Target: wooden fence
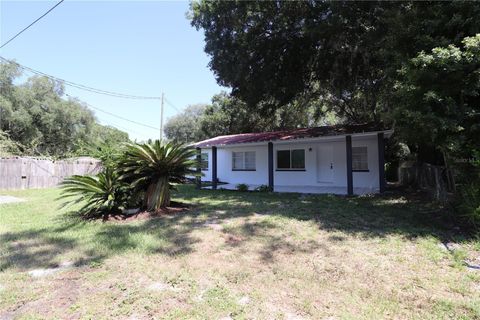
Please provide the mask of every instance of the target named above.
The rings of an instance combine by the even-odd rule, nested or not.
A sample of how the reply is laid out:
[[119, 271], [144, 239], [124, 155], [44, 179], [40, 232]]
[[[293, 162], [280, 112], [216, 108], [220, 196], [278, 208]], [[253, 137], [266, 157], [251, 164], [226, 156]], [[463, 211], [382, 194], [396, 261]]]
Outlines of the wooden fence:
[[399, 168], [399, 183], [402, 185], [413, 185], [423, 190], [428, 191], [435, 200], [443, 202], [446, 202], [448, 197], [449, 193], [453, 192], [455, 187], [453, 183], [451, 174], [447, 168], [443, 166], [437, 166], [425, 163], [422, 164], [410, 161], [406, 161], [401, 164]]
[[28, 157], [14, 157], [10, 158], [0, 158], [0, 190], [30, 189], [33, 188], [47, 188], [56, 186], [65, 178], [74, 175], [96, 174], [102, 166], [99, 160], [92, 158], [85, 157], [56, 161], [47, 159]]

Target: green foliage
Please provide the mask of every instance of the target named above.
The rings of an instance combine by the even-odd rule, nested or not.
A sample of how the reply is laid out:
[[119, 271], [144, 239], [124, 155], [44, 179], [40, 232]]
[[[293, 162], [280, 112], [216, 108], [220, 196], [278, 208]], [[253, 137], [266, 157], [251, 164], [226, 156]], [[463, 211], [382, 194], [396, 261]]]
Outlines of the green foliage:
[[457, 209], [459, 213], [467, 222], [471, 226], [478, 232], [480, 232], [480, 183], [476, 182], [462, 186], [459, 194], [459, 198], [457, 201]]
[[249, 189], [248, 185], [243, 183], [238, 184], [236, 185], [236, 189], [239, 191], [244, 192], [248, 191]]
[[77, 156], [90, 156], [100, 160], [104, 166], [114, 166], [120, 156], [123, 152], [126, 143], [129, 142], [128, 134], [113, 127], [95, 124], [93, 128], [92, 137], [92, 141], [89, 143], [82, 142], [76, 147], [78, 148], [74, 155]]
[[20, 152], [24, 155], [39, 155], [57, 157], [68, 157], [76, 155], [90, 155], [85, 152], [85, 146], [96, 145], [100, 143], [112, 143], [128, 141], [128, 134], [113, 128], [103, 126], [97, 123], [92, 111], [85, 106], [82, 102], [76, 99], [63, 100], [64, 88], [60, 82], [56, 82], [44, 77], [35, 76], [28, 79], [25, 83], [15, 85], [15, 80], [21, 76], [20, 68], [13, 63], [0, 63], [0, 131], [7, 133], [12, 141], [22, 146]]
[[464, 169], [464, 176], [460, 179], [460, 184], [456, 201], [456, 210], [458, 214], [476, 233], [480, 235], [480, 156], [480, 150], [473, 150], [474, 158], [475, 159], [473, 163], [468, 164], [466, 169]]
[[397, 101], [392, 94], [398, 69], [411, 58], [421, 52], [440, 46], [459, 45], [464, 37], [480, 32], [480, 6], [473, 2], [441, 2], [427, 3], [406, 1], [400, 2], [289, 1], [216, 1], [203, 0], [191, 2], [190, 15], [192, 25], [205, 33], [205, 51], [211, 57], [210, 66], [220, 85], [232, 88], [233, 95], [245, 101], [252, 110], [269, 115], [274, 111], [301, 98], [316, 104], [318, 110], [331, 110], [342, 119], [352, 122], [395, 120], [387, 116]]
[[193, 169], [196, 165], [195, 156], [195, 150], [179, 144], [169, 143], [162, 143], [158, 140], [150, 144], [127, 144], [126, 149], [118, 164], [122, 173], [121, 178], [132, 186], [137, 191], [145, 191], [145, 204], [149, 210], [156, 211], [170, 204], [170, 191], [173, 187], [172, 183], [182, 183], [187, 175], [195, 176], [197, 172]]
[[216, 95], [212, 98], [212, 103], [206, 109], [201, 120], [201, 130], [205, 136], [210, 137], [232, 134], [253, 132], [270, 131], [303, 127], [313, 126], [320, 123], [314, 119], [319, 119], [319, 115], [314, 115], [314, 105], [307, 106], [300, 99], [295, 101], [269, 113], [262, 113], [255, 109], [249, 108], [247, 104], [241, 100], [224, 92]]
[[200, 105], [191, 105], [184, 109], [183, 112], [169, 119], [165, 125], [164, 131], [167, 138], [174, 143], [191, 143], [203, 140], [209, 137], [201, 129], [201, 124], [200, 120], [207, 106], [199, 104]]
[[16, 155], [20, 155], [22, 152], [23, 147], [18, 143], [12, 140], [7, 133], [3, 132], [0, 129], [0, 157], [6, 157]]
[[271, 188], [267, 185], [261, 185], [257, 187], [256, 186], [255, 191], [264, 192], [269, 192], [273, 191], [272, 188]]
[[120, 214], [127, 199], [129, 192], [127, 185], [120, 181], [118, 173], [110, 167], [106, 167], [102, 172], [95, 176], [80, 176], [76, 175], [65, 179], [61, 185], [62, 191], [60, 199], [70, 199], [63, 204], [66, 206], [85, 202], [82, 207], [77, 212], [86, 218], [95, 218], [102, 217], [106, 218], [110, 215]]
[[[225, 135], [241, 133], [278, 130], [313, 126], [321, 124], [333, 124], [338, 120], [334, 115], [320, 108], [312, 102], [308, 106], [306, 101], [299, 99], [274, 111], [268, 115], [263, 114], [248, 107], [246, 103], [224, 92], [223, 92], [212, 97], [212, 101], [210, 105], [202, 105], [190, 106], [182, 113], [170, 119], [165, 126], [165, 132], [168, 139], [174, 142], [190, 143], [221, 135]], [[322, 122], [319, 118], [324, 117]]]
[[463, 39], [461, 48], [453, 45], [431, 49], [429, 53], [421, 52], [400, 70], [401, 80], [396, 83], [398, 102], [394, 115], [403, 139], [411, 145], [432, 145], [440, 150], [454, 154], [458, 157], [472, 157], [473, 150], [478, 148], [478, 139], [480, 132], [480, 33], [473, 37], [467, 37]]

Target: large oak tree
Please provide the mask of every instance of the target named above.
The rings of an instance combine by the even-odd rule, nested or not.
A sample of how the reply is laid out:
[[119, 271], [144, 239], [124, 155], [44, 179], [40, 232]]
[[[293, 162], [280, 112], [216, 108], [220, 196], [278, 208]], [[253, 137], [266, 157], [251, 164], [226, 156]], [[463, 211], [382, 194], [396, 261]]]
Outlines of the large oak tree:
[[205, 32], [205, 52], [211, 56], [210, 66], [220, 84], [232, 88], [232, 93], [247, 103], [249, 107], [259, 109], [264, 114], [271, 114], [273, 110], [300, 98], [320, 101], [350, 122], [377, 121], [383, 119], [383, 114], [390, 111], [395, 102], [391, 95], [397, 72], [404, 64], [423, 50], [428, 51], [437, 46], [459, 45], [463, 38], [480, 32], [480, 6], [473, 2], [373, 2], [299, 1], [204, 1], [192, 2], [190, 14], [192, 25]]

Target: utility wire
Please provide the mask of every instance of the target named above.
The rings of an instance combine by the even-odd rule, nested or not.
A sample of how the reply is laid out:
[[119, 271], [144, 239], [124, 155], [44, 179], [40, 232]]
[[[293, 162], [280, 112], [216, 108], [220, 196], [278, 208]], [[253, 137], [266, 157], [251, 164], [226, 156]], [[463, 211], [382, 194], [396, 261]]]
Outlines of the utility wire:
[[[120, 119], [126, 121], [142, 126], [152, 129], [157, 130], [157, 131], [161, 129], [160, 128], [152, 126], [145, 124], [132, 120], [125, 118], [110, 112], [104, 110], [100, 108], [94, 106], [87, 103], [83, 102], [85, 105], [89, 107], [104, 113]], [[71, 98], [76, 99], [76, 98], [68, 94], [64, 94], [67, 96]]]
[[95, 88], [80, 84], [53, 76], [31, 68], [20, 64], [12, 60], [0, 56], [0, 59], [6, 62], [15, 64], [22, 69], [38, 75], [44, 76], [52, 80], [63, 83], [63, 84], [83, 90], [99, 94], [107, 95], [119, 98], [136, 99], [159, 100], [161, 100], [161, 97], [151, 96], [142, 96], [126, 94], [110, 91]]
[[0, 50], [1, 49], [16, 38], [21, 34], [32, 26], [37, 22], [40, 20], [53, 10], [65, 0], [60, 0], [56, 5], [51, 8], [41, 16], [34, 21], [11, 38], [6, 42], [0, 46]]
[[133, 133], [148, 139], [149, 137], [146, 135], [137, 131], [132, 130], [117, 124], [110, 121], [108, 121], [103, 118], [99, 118], [99, 120], [107, 125], [124, 131], [128, 133], [129, 132]]
[[164, 98], [165, 102], [176, 110], [176, 111], [181, 112], [179, 109], [180, 108], [178, 108], [166, 98]]

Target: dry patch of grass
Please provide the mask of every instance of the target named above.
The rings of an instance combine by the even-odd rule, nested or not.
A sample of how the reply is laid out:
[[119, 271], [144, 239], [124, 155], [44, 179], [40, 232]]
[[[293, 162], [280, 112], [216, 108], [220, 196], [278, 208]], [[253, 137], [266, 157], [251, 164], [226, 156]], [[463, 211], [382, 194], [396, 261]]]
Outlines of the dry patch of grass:
[[[10, 193], [25, 198], [27, 202], [0, 206], [0, 317], [84, 319], [93, 318], [144, 319], [158, 318], [171, 319], [341, 319], [452, 319], [480, 318], [480, 271], [466, 265], [465, 261], [474, 266], [480, 254], [478, 242], [449, 234], [447, 230], [432, 226], [430, 216], [436, 210], [400, 197], [364, 198], [349, 199], [330, 196], [307, 196], [219, 191], [197, 191], [187, 185], [176, 196], [176, 200], [196, 204], [191, 211], [149, 220], [121, 223], [84, 222], [73, 220], [70, 214], [58, 210], [51, 204], [59, 192], [53, 189]], [[28, 272], [34, 269], [56, 268], [66, 261], [72, 261], [74, 266], [40, 277], [32, 277]], [[447, 240], [455, 243], [455, 249], [451, 251], [443, 245]]]

